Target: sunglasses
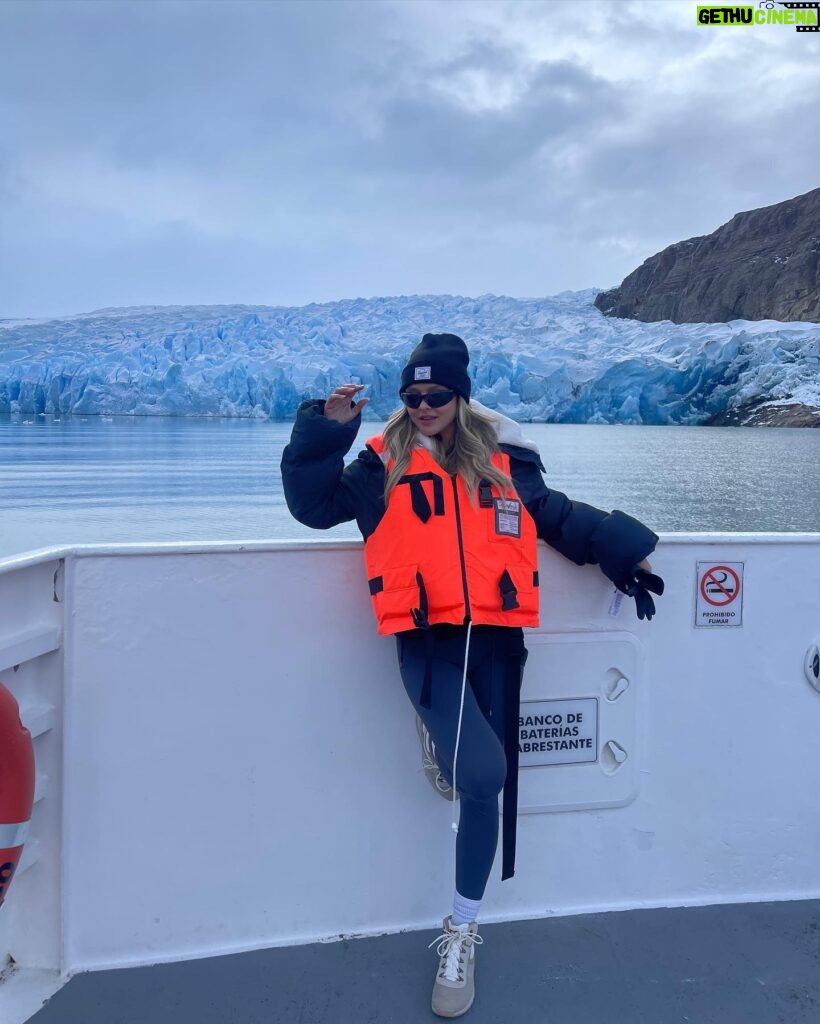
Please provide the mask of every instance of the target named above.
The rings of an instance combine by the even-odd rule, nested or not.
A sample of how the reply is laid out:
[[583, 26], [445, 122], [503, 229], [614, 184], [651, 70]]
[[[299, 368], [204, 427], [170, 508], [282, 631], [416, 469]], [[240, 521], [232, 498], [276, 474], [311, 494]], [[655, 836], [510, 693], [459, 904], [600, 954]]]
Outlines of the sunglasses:
[[450, 402], [454, 398], [456, 393], [453, 389], [435, 391], [425, 394], [404, 391], [400, 393], [400, 397], [406, 406], [415, 410], [419, 408], [424, 400], [430, 408], [441, 408]]

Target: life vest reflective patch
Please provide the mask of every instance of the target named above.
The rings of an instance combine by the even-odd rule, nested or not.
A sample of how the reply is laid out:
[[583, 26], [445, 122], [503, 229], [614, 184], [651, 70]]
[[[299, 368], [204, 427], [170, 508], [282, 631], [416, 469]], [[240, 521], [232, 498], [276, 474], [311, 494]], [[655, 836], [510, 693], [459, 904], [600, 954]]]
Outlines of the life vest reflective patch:
[[[384, 516], [364, 545], [369, 588], [380, 635], [442, 623], [460, 624], [468, 617], [476, 624], [538, 626], [539, 603], [536, 526], [513, 486], [504, 496], [487, 479], [480, 482], [475, 502], [471, 502], [462, 479], [447, 474], [426, 449], [419, 447], [413, 450], [407, 470], [391, 493]], [[382, 435], [368, 439], [367, 445], [380, 456], [386, 451]], [[497, 452], [492, 463], [509, 476], [509, 457]], [[392, 461], [387, 461], [386, 472], [392, 468]]]

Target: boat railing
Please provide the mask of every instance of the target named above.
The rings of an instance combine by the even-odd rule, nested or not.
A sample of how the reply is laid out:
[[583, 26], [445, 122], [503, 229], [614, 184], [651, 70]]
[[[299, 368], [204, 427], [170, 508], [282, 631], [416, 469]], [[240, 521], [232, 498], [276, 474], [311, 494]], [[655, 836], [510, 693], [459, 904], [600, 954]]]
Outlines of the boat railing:
[[[79, 546], [47, 549], [0, 561], [0, 679], [14, 694], [35, 741], [37, 798], [24, 855], [0, 914], [0, 992], [22, 972], [46, 972], [62, 981], [75, 972], [433, 926], [452, 892], [451, 808], [431, 794], [423, 778], [410, 706], [400, 684], [393, 642], [375, 634], [359, 542], [323, 541]], [[820, 636], [820, 534], [666, 534], [650, 561], [667, 582], [653, 621], [638, 621], [630, 598], [613, 617], [613, 588], [594, 566], [577, 567], [543, 544], [540, 553], [542, 626], [526, 633], [530, 654], [524, 680], [522, 757], [516, 878], [502, 884], [494, 871], [482, 909], [486, 921], [642, 907], [820, 897], [816, 860], [820, 694], [807, 677], [807, 654]], [[562, 711], [579, 717], [575, 747], [547, 747], [558, 734], [538, 733]], [[702, 619], [707, 594], [724, 620]]]

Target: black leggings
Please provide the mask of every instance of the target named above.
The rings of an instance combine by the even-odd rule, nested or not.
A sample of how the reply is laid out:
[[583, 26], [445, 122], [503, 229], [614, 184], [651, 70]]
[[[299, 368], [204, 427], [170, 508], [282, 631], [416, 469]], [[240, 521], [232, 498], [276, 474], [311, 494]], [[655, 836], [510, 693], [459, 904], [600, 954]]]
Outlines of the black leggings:
[[[504, 786], [507, 768], [503, 742], [505, 694], [509, 679], [508, 652], [510, 627], [474, 626], [471, 632], [467, 679], [458, 754], [457, 787], [461, 805], [456, 850], [456, 889], [461, 895], [474, 900], [482, 899], [496, 853], [499, 829], [498, 795]], [[459, 712], [467, 627], [434, 627], [436, 639], [433, 667], [431, 709], [420, 706], [420, 698], [425, 666], [424, 634], [417, 630], [396, 635], [399, 664], [404, 687], [414, 707], [424, 722], [435, 745], [436, 760], [443, 774], [452, 786], [452, 769]]]

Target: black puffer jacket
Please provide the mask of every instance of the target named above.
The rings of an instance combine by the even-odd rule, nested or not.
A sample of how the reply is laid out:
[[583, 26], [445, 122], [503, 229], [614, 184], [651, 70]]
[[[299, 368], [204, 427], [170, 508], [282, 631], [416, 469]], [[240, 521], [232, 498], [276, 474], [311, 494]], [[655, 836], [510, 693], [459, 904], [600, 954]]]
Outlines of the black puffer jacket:
[[[283, 453], [281, 467], [285, 498], [292, 515], [300, 522], [316, 529], [327, 529], [342, 522], [356, 520], [364, 539], [370, 536], [385, 513], [384, 491], [385, 468], [379, 456], [367, 447], [346, 467], [343, 459], [355, 441], [362, 420], [359, 415], [346, 426], [324, 416], [324, 400], [308, 400], [299, 406], [290, 441]], [[537, 452], [521, 445], [505, 443], [500, 433], [500, 447], [509, 457], [514, 486], [536, 525], [538, 536], [577, 565], [598, 564], [605, 575], [618, 587], [631, 580], [630, 568], [654, 551], [659, 536], [636, 519], [617, 509], [608, 513], [587, 504], [569, 499], [563, 492], [547, 489], [541, 474], [544, 468]]]

